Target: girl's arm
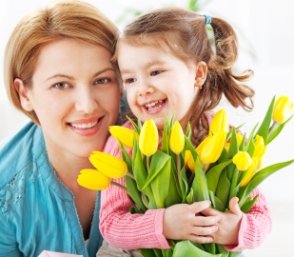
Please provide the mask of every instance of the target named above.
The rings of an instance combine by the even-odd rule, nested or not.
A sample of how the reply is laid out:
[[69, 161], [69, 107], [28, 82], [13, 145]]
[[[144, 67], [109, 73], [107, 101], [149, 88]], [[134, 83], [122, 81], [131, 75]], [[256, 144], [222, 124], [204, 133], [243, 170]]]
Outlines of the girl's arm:
[[[111, 245], [125, 249], [154, 248], [169, 248], [169, 244], [163, 234], [163, 223], [164, 209], [149, 210], [144, 213], [146, 214], [132, 214], [128, 211], [132, 204], [126, 192], [122, 189], [116, 186], [110, 186], [107, 190], [102, 191], [101, 198], [100, 223], [100, 230], [102, 235]], [[123, 185], [124, 185], [124, 179], [120, 179], [115, 181]]]
[[212, 209], [205, 210], [203, 214], [208, 215], [216, 216], [220, 217], [220, 221], [218, 225], [218, 229], [214, 236], [214, 242], [220, 244], [224, 245], [227, 250], [239, 252], [247, 249], [251, 249], [256, 247], [260, 245], [264, 240], [266, 236], [270, 233], [271, 229], [271, 221], [270, 212], [267, 205], [265, 198], [259, 190], [255, 190], [251, 195], [253, 197], [258, 194], [258, 199], [248, 213], [242, 213], [238, 205], [237, 198], [232, 198], [230, 202], [229, 210], [225, 213]]
[[[132, 204], [131, 200], [130, 200], [126, 191], [117, 186], [113, 185], [101, 192], [100, 228], [101, 234], [111, 245], [125, 249], [152, 248], [169, 248], [169, 244], [163, 234], [163, 223], [164, 209], [148, 210], [144, 215], [140, 214], [131, 214], [129, 210]], [[110, 138], [105, 147], [105, 152], [106, 152], [115, 156], [120, 156], [120, 151], [115, 139]], [[125, 186], [124, 178], [115, 180], [115, 182]]]
[[251, 195], [253, 197], [258, 194], [258, 198], [256, 202], [248, 213], [244, 214], [240, 224], [238, 236], [238, 242], [236, 245], [226, 246], [227, 249], [233, 251], [241, 251], [247, 249], [252, 249], [261, 245], [264, 240], [269, 234], [271, 231], [272, 225], [272, 221], [270, 211], [264, 195], [260, 192], [257, 188]]

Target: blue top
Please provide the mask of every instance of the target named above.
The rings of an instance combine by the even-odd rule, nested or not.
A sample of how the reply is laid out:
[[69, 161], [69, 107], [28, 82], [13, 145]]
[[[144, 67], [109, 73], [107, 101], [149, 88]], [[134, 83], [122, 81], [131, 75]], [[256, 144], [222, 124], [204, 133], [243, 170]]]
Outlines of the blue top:
[[18, 256], [33, 257], [37, 256], [44, 250], [49, 250], [82, 255], [85, 257], [94, 257], [102, 242], [102, 238], [98, 228], [99, 220], [100, 198], [100, 194], [97, 193], [96, 205], [92, 222], [89, 240], [86, 247], [74, 200], [73, 195], [58, 179], [49, 163], [42, 132], [40, 128], [32, 123], [25, 126], [10, 140], [0, 149], [0, 257], [14, 257]]

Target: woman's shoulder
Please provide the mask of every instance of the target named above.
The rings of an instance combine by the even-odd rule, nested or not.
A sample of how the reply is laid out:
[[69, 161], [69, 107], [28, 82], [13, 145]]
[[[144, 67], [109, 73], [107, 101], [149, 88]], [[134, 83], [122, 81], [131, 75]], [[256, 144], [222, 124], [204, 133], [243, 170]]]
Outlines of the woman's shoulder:
[[18, 174], [26, 169], [31, 171], [31, 166], [34, 165], [34, 160], [37, 159], [41, 152], [44, 152], [44, 141], [41, 130], [38, 126], [30, 122], [23, 127], [1, 146], [0, 151], [0, 190], [10, 181], [15, 180], [15, 178], [19, 176]]

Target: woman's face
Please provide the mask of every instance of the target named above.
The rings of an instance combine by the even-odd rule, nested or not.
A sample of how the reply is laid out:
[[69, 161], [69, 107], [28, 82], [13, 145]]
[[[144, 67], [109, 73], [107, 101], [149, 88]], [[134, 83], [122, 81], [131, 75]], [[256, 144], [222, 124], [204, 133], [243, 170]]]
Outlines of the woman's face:
[[120, 97], [120, 90], [114, 69], [110, 61], [111, 55], [105, 48], [70, 39], [64, 39], [45, 46], [41, 51], [32, 79], [32, 87], [26, 87], [20, 82], [19, 89], [22, 105], [27, 111], [34, 110], [39, 120], [45, 139], [49, 156], [55, 155], [64, 156], [61, 158], [66, 158], [73, 155], [77, 157], [88, 157], [93, 150], [102, 150], [106, 141], [108, 134], [108, 127], [116, 122], [118, 114]]

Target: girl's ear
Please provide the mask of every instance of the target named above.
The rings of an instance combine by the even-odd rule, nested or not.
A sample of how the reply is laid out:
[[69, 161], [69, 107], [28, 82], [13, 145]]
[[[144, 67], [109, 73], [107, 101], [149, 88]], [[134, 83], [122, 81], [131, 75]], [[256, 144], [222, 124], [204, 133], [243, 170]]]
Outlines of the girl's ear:
[[28, 94], [29, 90], [29, 89], [24, 83], [21, 79], [17, 78], [14, 81], [14, 86], [17, 91], [19, 95], [21, 106], [22, 106], [24, 110], [29, 111], [27, 112], [33, 111], [33, 107], [31, 103], [31, 101]]
[[201, 61], [197, 63], [196, 68], [195, 82], [195, 86], [201, 89], [206, 80], [207, 76], [208, 68], [206, 63], [202, 61]]

